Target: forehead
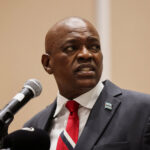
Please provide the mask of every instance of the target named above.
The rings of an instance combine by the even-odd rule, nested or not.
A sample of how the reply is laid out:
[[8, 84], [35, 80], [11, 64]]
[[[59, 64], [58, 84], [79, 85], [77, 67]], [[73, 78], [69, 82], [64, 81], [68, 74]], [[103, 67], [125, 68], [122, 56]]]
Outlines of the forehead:
[[65, 20], [56, 24], [55, 25], [52, 29], [48, 32], [46, 40], [46, 47], [59, 45], [63, 42], [67, 41], [71, 39], [79, 39], [77, 40], [86, 39], [97, 39], [99, 42], [99, 35], [98, 33], [92, 24], [88, 22], [81, 19], [72, 18], [68, 20]]
[[99, 37], [99, 36], [96, 30], [93, 26], [93, 25], [88, 22], [82, 21], [84, 20], [74, 19], [70, 19], [69, 21], [63, 22], [62, 23], [58, 25], [57, 30], [57, 38], [59, 37], [61, 38], [69, 36], [75, 37], [78, 36], [94, 36]]
[[87, 26], [87, 23], [84, 21], [80, 19], [76, 18], [71, 18], [67, 20], [65, 20], [63, 21], [58, 24], [58, 25], [62, 26], [66, 26], [66, 27], [74, 29], [75, 28], [82, 28]]

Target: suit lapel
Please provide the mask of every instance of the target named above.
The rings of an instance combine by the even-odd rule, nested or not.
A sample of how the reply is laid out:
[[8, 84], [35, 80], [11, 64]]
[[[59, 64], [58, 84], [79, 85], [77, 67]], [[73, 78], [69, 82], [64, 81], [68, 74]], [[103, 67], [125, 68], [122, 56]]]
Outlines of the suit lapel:
[[44, 120], [41, 121], [40, 119], [41, 125], [39, 126], [43, 125], [42, 126], [41, 128], [47, 131], [48, 132], [49, 132], [51, 128], [51, 123], [52, 125], [51, 121], [52, 123], [53, 116], [55, 112], [56, 107], [57, 103], [56, 105], [56, 99], [49, 107], [48, 105], [46, 112], [45, 112], [43, 117], [41, 118]]
[[[82, 150], [80, 149], [86, 150], [91, 150], [94, 145], [97, 141], [102, 135], [107, 127], [109, 123], [116, 111], [120, 104], [119, 95], [121, 95], [121, 90], [116, 86], [109, 81], [107, 81], [103, 84], [105, 85], [103, 90], [95, 104], [92, 109], [90, 115], [83, 131], [79, 139], [75, 148], [75, 150]], [[105, 108], [105, 103], [107, 102], [108, 104], [112, 104], [112, 109], [109, 109]]]

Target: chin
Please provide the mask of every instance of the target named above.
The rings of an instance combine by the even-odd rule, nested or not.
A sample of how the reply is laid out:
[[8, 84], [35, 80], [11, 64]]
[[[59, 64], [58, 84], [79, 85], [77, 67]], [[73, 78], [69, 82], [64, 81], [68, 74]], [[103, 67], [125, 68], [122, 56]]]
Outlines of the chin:
[[81, 89], [85, 89], [89, 90], [95, 87], [98, 82], [97, 80], [81, 80], [79, 81], [78, 82], [78, 87]]

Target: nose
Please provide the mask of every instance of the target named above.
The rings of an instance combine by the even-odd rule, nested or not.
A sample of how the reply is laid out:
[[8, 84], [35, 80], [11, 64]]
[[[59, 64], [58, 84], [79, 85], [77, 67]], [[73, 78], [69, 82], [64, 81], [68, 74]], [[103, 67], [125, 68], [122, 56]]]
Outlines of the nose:
[[79, 52], [77, 56], [78, 62], [80, 63], [84, 62], [88, 62], [92, 60], [92, 54], [85, 46], [83, 47], [82, 48]]

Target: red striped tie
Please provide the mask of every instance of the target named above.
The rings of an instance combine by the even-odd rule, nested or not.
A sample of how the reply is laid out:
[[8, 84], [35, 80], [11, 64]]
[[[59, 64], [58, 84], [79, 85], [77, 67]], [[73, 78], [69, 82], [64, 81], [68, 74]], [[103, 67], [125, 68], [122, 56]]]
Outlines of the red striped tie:
[[72, 100], [71, 100], [66, 103], [66, 106], [70, 112], [68, 119], [67, 126], [66, 125], [66, 130], [63, 131], [60, 135], [57, 143], [57, 147], [56, 150], [73, 150], [76, 144], [78, 139], [79, 127], [79, 121], [78, 112], [79, 104], [76, 102]]

